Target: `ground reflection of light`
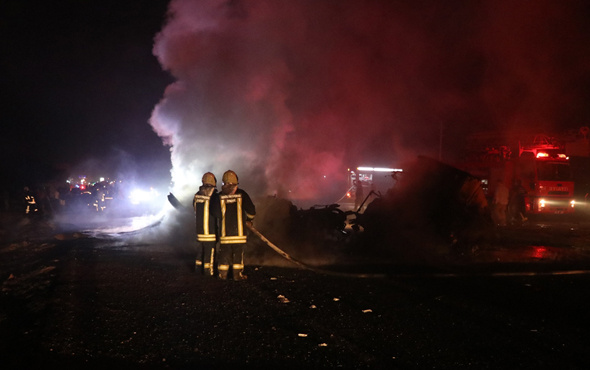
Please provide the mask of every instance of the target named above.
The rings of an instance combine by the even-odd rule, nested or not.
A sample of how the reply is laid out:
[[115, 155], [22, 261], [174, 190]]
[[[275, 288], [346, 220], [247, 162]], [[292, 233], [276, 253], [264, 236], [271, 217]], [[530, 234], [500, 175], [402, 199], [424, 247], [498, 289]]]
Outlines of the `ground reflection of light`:
[[108, 225], [97, 225], [97, 227], [86, 231], [96, 236], [103, 234], [109, 234], [109, 235], [135, 232], [158, 224], [165, 218], [165, 211], [159, 212], [161, 213], [150, 215], [146, 215], [121, 219], [111, 219]]
[[547, 248], [542, 246], [537, 246], [533, 247], [533, 252], [532, 257], [535, 258], [541, 259], [546, 257], [547, 252]]

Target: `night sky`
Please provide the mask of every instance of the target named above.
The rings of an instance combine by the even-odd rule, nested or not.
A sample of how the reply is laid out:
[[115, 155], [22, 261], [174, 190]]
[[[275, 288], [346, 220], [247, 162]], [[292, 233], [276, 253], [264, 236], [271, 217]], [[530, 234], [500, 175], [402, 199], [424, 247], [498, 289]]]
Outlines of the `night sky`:
[[437, 0], [407, 1], [383, 0], [217, 1], [172, 0], [168, 1], [85, 2], [79, 1], [33, 2], [5, 1], [0, 4], [2, 87], [3, 94], [2, 139], [3, 172], [11, 178], [44, 177], [44, 169], [59, 167], [71, 172], [110, 172], [107, 176], [145, 176], [164, 180], [171, 175], [176, 191], [190, 194], [203, 172], [213, 170], [218, 176], [229, 167], [237, 171], [243, 183], [261, 193], [291, 192], [298, 197], [314, 194], [326, 187], [319, 178], [340, 180], [345, 168], [357, 165], [394, 166], [420, 153], [437, 157], [441, 148], [444, 159], [451, 161], [459, 155], [469, 133], [487, 130], [513, 131], [525, 129], [559, 133], [590, 124], [590, 5], [587, 1]]
[[[169, 152], [148, 124], [151, 112], [161, 97], [166, 85], [172, 81], [170, 75], [163, 71], [152, 52], [153, 39], [165, 20], [167, 1], [22, 1], [0, 1], [0, 22], [1, 42], [0, 64], [2, 71], [2, 109], [0, 145], [4, 183], [14, 180], [20, 186], [23, 182], [52, 180], [56, 170], [61, 170], [57, 175], [117, 176], [128, 168], [140, 168], [148, 164], [156, 164], [159, 175], [169, 176]], [[137, 175], [137, 171], [132, 171], [131, 176]]]

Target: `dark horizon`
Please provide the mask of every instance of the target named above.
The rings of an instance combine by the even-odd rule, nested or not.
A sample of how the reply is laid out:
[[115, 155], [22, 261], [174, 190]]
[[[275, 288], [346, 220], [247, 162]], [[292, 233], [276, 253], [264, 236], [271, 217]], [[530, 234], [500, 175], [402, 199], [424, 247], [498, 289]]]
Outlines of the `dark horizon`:
[[148, 125], [149, 117], [171, 77], [162, 70], [151, 51], [154, 37], [164, 23], [168, 1], [149, 1], [126, 3], [110, 1], [95, 3], [83, 3], [75, 1], [63, 1], [56, 3], [38, 1], [30, 2], [7, 1], [0, 5], [0, 29], [2, 33], [0, 65], [3, 70], [3, 113], [0, 144], [2, 156], [3, 187], [18, 188], [31, 183], [62, 179], [75, 175], [118, 177], [129, 168], [136, 172], [138, 167], [148, 167], [159, 172], [156, 177], [166, 176], [169, 169], [169, 153]]

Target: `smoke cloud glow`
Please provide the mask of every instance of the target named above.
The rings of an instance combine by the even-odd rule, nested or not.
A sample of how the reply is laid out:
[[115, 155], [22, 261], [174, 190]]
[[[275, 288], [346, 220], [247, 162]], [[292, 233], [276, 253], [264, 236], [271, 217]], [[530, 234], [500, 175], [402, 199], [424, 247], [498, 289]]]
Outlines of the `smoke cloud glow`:
[[540, 127], [552, 128], [581, 125], [580, 118], [590, 115], [580, 96], [584, 86], [573, 84], [581, 78], [590, 81], [587, 43], [581, 43], [588, 35], [583, 15], [589, 13], [583, 2], [573, 1], [561, 6], [555, 2], [474, 1], [306, 0], [214, 1], [171, 0], [167, 22], [156, 37], [153, 51], [162, 65], [176, 79], [152, 113], [151, 125], [171, 151], [173, 191], [179, 198], [193, 195], [204, 172], [213, 171], [219, 178], [226, 169], [236, 170], [245, 189], [254, 195], [277, 194], [294, 199], [314, 199], [346, 190], [335, 185], [345, 177], [347, 168], [358, 165], [393, 167], [417, 154], [437, 156], [439, 152], [449, 155], [470, 130]]

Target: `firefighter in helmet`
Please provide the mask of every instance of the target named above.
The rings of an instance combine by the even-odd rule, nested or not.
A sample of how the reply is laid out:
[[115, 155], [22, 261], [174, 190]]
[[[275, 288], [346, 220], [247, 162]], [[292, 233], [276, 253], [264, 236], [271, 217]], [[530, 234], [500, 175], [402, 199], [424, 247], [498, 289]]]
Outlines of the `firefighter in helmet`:
[[195, 211], [196, 221], [197, 247], [197, 257], [195, 261], [195, 270], [200, 273], [210, 276], [214, 275], [215, 250], [219, 235], [218, 229], [219, 220], [221, 216], [221, 211], [219, 197], [217, 190], [216, 177], [210, 172], [206, 172], [202, 178], [202, 184], [193, 199], [193, 207]]
[[242, 280], [246, 279], [244, 273], [244, 250], [247, 240], [246, 227], [247, 223], [251, 224], [255, 215], [255, 207], [249, 195], [243, 190], [238, 188], [238, 177], [234, 171], [229, 170], [224, 173], [222, 180], [223, 182], [220, 198], [221, 214], [219, 256], [218, 270], [220, 279], [227, 279], [229, 276], [230, 265], [232, 269], [232, 276], [234, 280]]

